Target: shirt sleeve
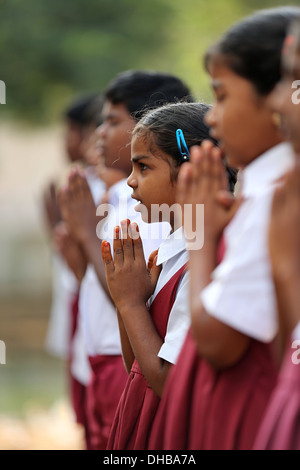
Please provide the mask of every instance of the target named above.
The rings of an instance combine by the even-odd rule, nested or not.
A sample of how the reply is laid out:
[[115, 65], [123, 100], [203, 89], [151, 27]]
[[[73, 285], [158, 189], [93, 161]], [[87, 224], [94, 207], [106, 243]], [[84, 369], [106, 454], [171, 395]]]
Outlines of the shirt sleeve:
[[175, 301], [171, 310], [168, 322], [166, 336], [163, 344], [158, 354], [159, 357], [173, 364], [175, 364], [186, 337], [187, 332], [190, 326], [190, 319], [189, 298], [188, 300], [189, 292], [188, 286], [189, 280], [189, 273], [185, 272], [178, 287]]
[[275, 290], [272, 278], [271, 267], [268, 250], [268, 241], [267, 237], [269, 220], [270, 199], [258, 204], [248, 212], [243, 211], [244, 222], [239, 226], [235, 225], [235, 234], [234, 239], [225, 255], [223, 260], [213, 273], [212, 281], [200, 294], [203, 305], [207, 313], [240, 332], [262, 342], [269, 342], [273, 340], [278, 329], [276, 299]]

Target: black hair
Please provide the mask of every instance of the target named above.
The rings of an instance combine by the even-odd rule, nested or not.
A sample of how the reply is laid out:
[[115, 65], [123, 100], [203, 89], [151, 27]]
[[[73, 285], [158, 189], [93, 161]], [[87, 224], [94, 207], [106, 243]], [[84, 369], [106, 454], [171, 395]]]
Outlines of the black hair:
[[[176, 129], [181, 129], [183, 133], [188, 150], [192, 145], [200, 145], [206, 138], [218, 146], [218, 142], [214, 138], [210, 136], [210, 130], [204, 120], [205, 115], [211, 108], [212, 106], [202, 103], [179, 102], [181, 103], [171, 103], [147, 112], [136, 125], [131, 135], [146, 138], [150, 149], [154, 153], [157, 149], [168, 155], [174, 160], [176, 169], [184, 162], [177, 144], [176, 133]], [[237, 170], [227, 167], [229, 182], [229, 186], [232, 191], [236, 182]]]
[[87, 126], [93, 122], [93, 120], [99, 120], [98, 113], [98, 107], [101, 113], [103, 103], [103, 99], [100, 93], [87, 93], [76, 98], [71, 102], [65, 111], [64, 114], [65, 119], [77, 124], [81, 127]]
[[205, 68], [208, 72], [212, 61], [218, 60], [232, 70], [238, 75], [250, 81], [254, 86], [259, 94], [264, 95], [268, 94], [280, 80], [281, 76], [281, 52], [284, 40], [289, 27], [292, 21], [300, 15], [300, 8], [291, 6], [272, 8], [258, 11], [239, 22], [229, 29], [218, 42], [211, 47], [206, 53], [204, 59]]
[[167, 103], [173, 102], [177, 102], [182, 100], [191, 102], [195, 100], [188, 86], [179, 78], [169, 74], [154, 71], [134, 70], [128, 70], [117, 75], [109, 84], [104, 92], [104, 98], [115, 104], [124, 104], [134, 119], [138, 121], [147, 110], [152, 109]]
[[95, 96], [87, 106], [83, 114], [83, 119], [86, 124], [90, 124], [96, 127], [100, 126], [101, 125], [103, 121], [102, 116], [102, 110], [104, 102], [104, 98], [102, 94], [100, 94]]

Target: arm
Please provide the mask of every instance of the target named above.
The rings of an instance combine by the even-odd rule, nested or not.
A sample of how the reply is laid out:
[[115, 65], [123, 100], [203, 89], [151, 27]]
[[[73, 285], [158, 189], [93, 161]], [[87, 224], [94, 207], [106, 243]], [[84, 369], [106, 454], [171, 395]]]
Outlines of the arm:
[[96, 216], [96, 207], [89, 186], [85, 177], [78, 171], [74, 170], [69, 177], [68, 187], [59, 192], [59, 199], [63, 216], [70, 234], [77, 242], [89, 263], [93, 264], [99, 281], [110, 300], [110, 294], [107, 285], [104, 268], [99, 252], [101, 245], [101, 241], [97, 236], [96, 230], [98, 222], [105, 219], [105, 214], [100, 218]]
[[125, 367], [128, 374], [130, 373], [131, 369], [133, 363], [135, 358], [125, 327], [123, 320], [119, 312], [117, 310], [118, 323], [120, 335], [121, 345], [123, 358]]
[[105, 267], [107, 281], [111, 296], [120, 314], [132, 348], [133, 353], [139, 364], [147, 381], [156, 393], [160, 396], [169, 370], [170, 364], [158, 357], [158, 353], [163, 343], [154, 325], [146, 305], [147, 300], [154, 291], [144, 257], [142, 242], [139, 236], [136, 224], [129, 225], [124, 220], [121, 224], [123, 235], [122, 241], [117, 226], [114, 243], [114, 261], [112, 257], [109, 244], [104, 241], [102, 245], [102, 254]]
[[300, 231], [300, 170], [297, 164], [294, 169], [286, 175], [282, 185], [277, 188], [274, 193], [269, 231], [269, 249], [276, 294], [278, 312], [279, 328], [281, 351], [283, 353], [287, 342], [290, 338], [291, 333], [300, 319], [299, 309], [300, 301]]
[[[130, 372], [133, 362], [135, 358], [128, 335], [122, 318], [119, 312], [117, 311], [119, 329], [122, 349], [122, 353], [126, 369], [128, 373]], [[161, 270], [161, 266], [156, 266], [156, 263], [158, 250], [154, 250], [150, 255], [147, 266], [147, 270], [150, 276], [151, 283], [153, 292], [154, 290]]]
[[65, 222], [61, 222], [54, 228], [54, 241], [57, 249], [67, 264], [69, 268], [74, 274], [78, 282], [81, 283], [87, 268], [87, 261], [85, 255], [77, 241], [72, 238], [68, 232]]
[[[212, 144], [206, 142], [200, 147], [194, 147], [191, 151], [191, 162], [183, 165], [179, 175], [178, 184], [178, 200], [184, 209], [184, 204], [204, 204], [205, 215], [204, 220], [204, 246], [200, 249], [190, 249], [190, 296], [191, 318], [191, 330], [196, 342], [199, 353], [216, 368], [223, 368], [228, 367], [238, 361], [246, 351], [250, 342], [250, 338], [216, 319], [205, 310], [201, 300], [200, 294], [203, 289], [211, 283], [211, 276], [216, 266], [218, 244], [223, 230], [232, 218], [239, 204], [226, 193], [227, 180], [219, 149], [213, 148]], [[184, 218], [184, 231], [190, 233], [191, 226], [195, 229], [195, 221]]]
[[102, 240], [98, 238], [96, 234], [96, 230], [92, 231], [85, 228], [85, 232], [81, 239], [81, 245], [84, 252], [88, 260], [88, 262], [92, 264], [95, 270], [98, 280], [106, 294], [109, 300], [113, 303], [107, 284], [104, 266], [101, 258], [99, 255]]

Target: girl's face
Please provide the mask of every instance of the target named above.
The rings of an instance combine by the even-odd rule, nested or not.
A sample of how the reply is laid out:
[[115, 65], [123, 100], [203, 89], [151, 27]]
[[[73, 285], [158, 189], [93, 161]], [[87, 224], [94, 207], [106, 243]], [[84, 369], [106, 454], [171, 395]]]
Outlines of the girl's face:
[[[132, 171], [126, 183], [133, 189], [132, 197], [140, 202], [135, 207], [136, 212], [141, 212], [142, 221], [149, 223], [166, 221], [169, 222], [174, 230], [174, 222], [173, 214], [169, 219], [170, 211], [167, 209], [175, 203], [176, 187], [176, 182], [172, 182], [171, 175], [172, 167], [174, 167], [173, 159], [166, 154], [158, 150], [154, 153], [149, 149], [148, 139], [142, 136], [137, 135], [132, 137], [131, 146], [131, 151]], [[158, 211], [157, 208], [165, 203], [165, 209]]]
[[263, 153], [281, 141], [281, 139], [276, 126], [272, 120], [272, 112], [266, 103], [266, 99], [258, 94], [250, 81], [238, 75], [224, 65], [212, 62], [209, 71], [211, 78], [211, 82], [215, 97], [215, 106], [206, 114], [206, 122], [212, 128], [211, 133], [213, 137], [217, 138], [230, 166], [242, 169]]
[[115, 168], [124, 171], [124, 173], [128, 175], [131, 169], [130, 154], [130, 147], [131, 133], [136, 123], [125, 106], [124, 104], [114, 104], [109, 101], [105, 101], [102, 112], [103, 123], [97, 128], [96, 132], [99, 140], [98, 141], [99, 157], [104, 159], [105, 165], [109, 168]]
[[[298, 35], [289, 35], [287, 36], [282, 55], [282, 79], [270, 96], [269, 102], [270, 106], [282, 116], [284, 132], [287, 139], [290, 140], [296, 153], [300, 153], [300, 134], [299, 130], [300, 122], [300, 92], [299, 88], [300, 84], [300, 43], [299, 32]], [[297, 36], [298, 36], [299, 43], [297, 45]]]

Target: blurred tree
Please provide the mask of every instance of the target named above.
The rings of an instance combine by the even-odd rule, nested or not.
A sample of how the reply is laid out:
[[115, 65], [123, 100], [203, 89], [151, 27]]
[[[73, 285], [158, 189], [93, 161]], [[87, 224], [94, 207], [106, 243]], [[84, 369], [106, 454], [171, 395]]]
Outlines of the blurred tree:
[[135, 67], [141, 56], [145, 57], [151, 51], [158, 48], [165, 39], [164, 27], [173, 10], [161, 0], [154, 0], [143, 2], [136, 0], [50, 0], [25, 0], [1, 0], [0, 7], [1, 26], [0, 41], [1, 78], [7, 85], [7, 106], [18, 116], [43, 122], [55, 117], [57, 113], [74, 93], [84, 90], [100, 91], [116, 73], [122, 70]]
[[[6, 106], [0, 107], [2, 116], [11, 115], [43, 124], [59, 117], [61, 111], [74, 94], [86, 91], [100, 91], [116, 73], [131, 68], [156, 69], [176, 74], [189, 85], [199, 99], [210, 100], [211, 96], [208, 77], [203, 69], [202, 58], [205, 51], [222, 33], [236, 21], [258, 9], [291, 4], [289, 0], [187, 0], [82, 0], [0, 0], [0, 54], [1, 72], [0, 79], [6, 83]], [[300, 5], [300, 0], [293, 0], [293, 4]]]

